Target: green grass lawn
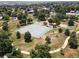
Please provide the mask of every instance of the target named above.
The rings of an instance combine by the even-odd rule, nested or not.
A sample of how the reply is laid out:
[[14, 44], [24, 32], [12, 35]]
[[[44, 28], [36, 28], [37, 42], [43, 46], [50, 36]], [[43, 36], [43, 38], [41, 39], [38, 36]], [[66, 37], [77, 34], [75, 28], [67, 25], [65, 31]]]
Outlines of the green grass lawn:
[[20, 39], [16, 39], [16, 37], [15, 32], [12, 36], [13, 41], [14, 45], [22, 50], [27, 51], [31, 51], [31, 49], [33, 49], [36, 45], [37, 44], [41, 44], [45, 41], [42, 39], [40, 39], [32, 38], [32, 42], [28, 43], [24, 41], [24, 37], [25, 36], [21, 35], [22, 38]]
[[51, 54], [51, 57], [54, 58], [62, 58], [62, 56], [64, 56], [59, 53], [55, 53]]
[[30, 58], [30, 55], [23, 54], [23, 58]]

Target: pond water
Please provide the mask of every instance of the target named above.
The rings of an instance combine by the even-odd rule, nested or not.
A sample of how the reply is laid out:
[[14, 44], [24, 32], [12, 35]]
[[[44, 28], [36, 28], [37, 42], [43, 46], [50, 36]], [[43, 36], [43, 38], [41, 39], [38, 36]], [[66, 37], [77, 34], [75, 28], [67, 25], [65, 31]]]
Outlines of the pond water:
[[18, 30], [21, 34], [25, 34], [25, 32], [29, 31], [31, 33], [32, 37], [36, 37], [37, 38], [41, 37], [50, 30], [52, 29], [50, 27], [46, 27], [46, 26], [35, 23], [36, 24], [32, 24], [30, 25], [24, 26], [16, 30], [17, 32]]

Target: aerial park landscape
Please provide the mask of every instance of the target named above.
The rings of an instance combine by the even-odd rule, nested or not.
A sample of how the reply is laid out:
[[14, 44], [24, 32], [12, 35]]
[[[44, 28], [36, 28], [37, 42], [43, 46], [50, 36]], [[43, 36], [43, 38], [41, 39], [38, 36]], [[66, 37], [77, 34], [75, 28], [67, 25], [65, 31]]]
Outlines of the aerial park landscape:
[[8, 1], [0, 1], [0, 58], [79, 58], [79, 2], [68, 1], [64, 2], [66, 1], [58, 2], [60, 1], [54, 2], [45, 1], [41, 2], [37, 2], [29, 1], [30, 2], [22, 1], [12, 1], [14, 2]]

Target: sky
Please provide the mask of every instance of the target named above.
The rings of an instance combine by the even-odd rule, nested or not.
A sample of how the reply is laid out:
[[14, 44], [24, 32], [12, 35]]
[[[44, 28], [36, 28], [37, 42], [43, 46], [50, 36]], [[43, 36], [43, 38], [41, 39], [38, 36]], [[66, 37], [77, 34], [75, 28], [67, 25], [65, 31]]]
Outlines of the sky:
[[0, 0], [1, 1], [79, 1], [79, 0]]

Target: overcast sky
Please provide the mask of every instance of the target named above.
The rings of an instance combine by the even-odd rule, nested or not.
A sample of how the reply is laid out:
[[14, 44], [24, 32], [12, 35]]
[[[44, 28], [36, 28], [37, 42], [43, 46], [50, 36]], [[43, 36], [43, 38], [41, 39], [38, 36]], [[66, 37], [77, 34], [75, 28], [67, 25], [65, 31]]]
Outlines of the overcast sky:
[[1, 1], [79, 1], [79, 0], [0, 0]]

